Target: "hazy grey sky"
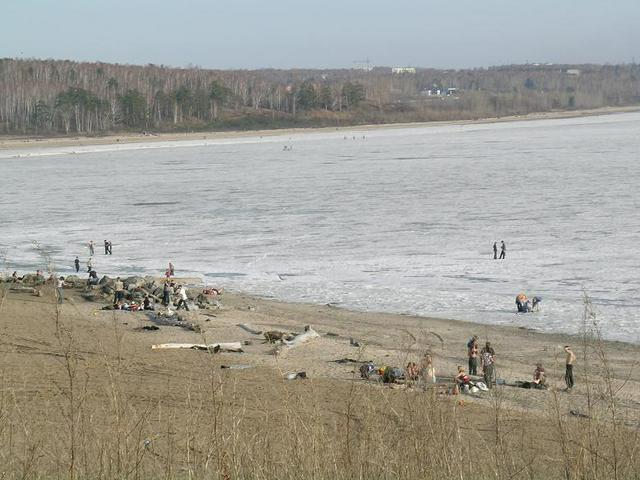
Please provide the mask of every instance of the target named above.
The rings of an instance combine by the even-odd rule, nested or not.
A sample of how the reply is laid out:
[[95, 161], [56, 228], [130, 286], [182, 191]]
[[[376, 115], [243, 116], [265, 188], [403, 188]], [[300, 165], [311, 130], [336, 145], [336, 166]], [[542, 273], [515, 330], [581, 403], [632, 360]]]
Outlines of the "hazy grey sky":
[[404, 65], [457, 68], [531, 62], [576, 63], [616, 63], [640, 60], [640, 0], [460, 0], [456, 2], [422, 0], [270, 0], [40, 0], [0, 0], [0, 57], [32, 57], [142, 64], [151, 63], [178, 66], [193, 64], [209, 68], [283, 68], [298, 67], [313, 68], [350, 67], [354, 61], [369, 58], [374, 65]]

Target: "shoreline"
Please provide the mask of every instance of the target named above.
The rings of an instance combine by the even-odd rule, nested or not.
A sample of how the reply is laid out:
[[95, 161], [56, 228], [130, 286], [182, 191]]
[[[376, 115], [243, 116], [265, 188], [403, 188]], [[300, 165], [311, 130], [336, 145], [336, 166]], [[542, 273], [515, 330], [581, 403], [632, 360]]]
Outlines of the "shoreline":
[[[458, 365], [467, 366], [466, 343], [472, 335], [478, 335], [481, 347], [489, 340], [496, 351], [497, 377], [507, 382], [500, 390], [505, 392], [504, 405], [511, 410], [544, 413], [551, 392], [560, 392], [564, 386], [564, 345], [571, 345], [578, 357], [575, 372], [577, 383], [574, 393], [565, 399], [571, 409], [586, 409], [586, 375], [598, 376], [598, 352], [606, 353], [611, 376], [617, 381], [625, 384], [622, 409], [630, 413], [640, 409], [640, 370], [635, 368], [640, 351], [640, 345], [604, 340], [591, 340], [585, 344], [579, 336], [557, 333], [547, 333], [511, 326], [479, 324], [467, 321], [378, 312], [361, 312], [325, 305], [285, 302], [225, 290], [217, 298], [222, 307], [181, 313], [184, 321], [199, 328], [195, 330], [186, 329], [177, 324], [155, 324], [145, 312], [102, 310], [110, 302], [110, 298], [87, 300], [81, 288], [65, 288], [65, 302], [60, 309], [63, 321], [72, 322], [82, 349], [90, 349], [89, 344], [108, 335], [117, 321], [128, 346], [144, 364], [160, 356], [182, 362], [197, 362], [202, 354], [188, 350], [158, 353], [151, 350], [152, 344], [173, 343], [249, 342], [240, 357], [223, 353], [219, 361], [236, 362], [279, 373], [305, 371], [309, 377], [317, 380], [342, 382], [359, 378], [358, 363], [370, 360], [377, 365], [404, 367], [408, 361], [419, 361], [427, 350], [432, 353], [439, 382], [451, 383]], [[22, 321], [39, 325], [55, 303], [53, 287], [44, 285], [41, 297], [9, 291], [12, 284], [2, 283], [4, 305], [2, 318], [5, 323], [15, 316], [27, 317]], [[273, 345], [262, 342], [263, 338], [238, 327], [242, 323], [261, 331], [302, 332], [307, 325], [320, 335], [316, 340], [281, 355], [273, 355]], [[542, 362], [548, 376], [550, 392], [534, 392], [514, 386], [514, 382], [529, 380], [537, 362]], [[490, 405], [491, 398], [482, 396], [464, 397], [480, 405]], [[26, 337], [40, 334], [38, 327], [32, 331], [28, 329], [20, 334]], [[144, 326], [160, 325], [159, 330], [144, 332]]]
[[217, 140], [240, 138], [262, 137], [266, 136], [273, 137], [296, 134], [331, 132], [370, 131], [385, 129], [420, 128], [459, 125], [471, 125], [543, 120], [579, 118], [624, 113], [640, 112], [640, 105], [623, 107], [606, 107], [571, 111], [567, 110], [534, 113], [501, 117], [489, 117], [472, 120], [463, 120], [420, 122], [377, 124], [349, 125], [336, 127], [291, 128], [258, 130], [213, 131], [203, 131], [179, 133], [161, 133], [145, 134], [126, 132], [101, 136], [83, 136], [79, 135], [71, 136], [48, 137], [5, 135], [0, 137], [0, 151], [12, 149], [27, 149], [35, 147], [76, 147], [106, 145], [147, 144], [170, 141]]

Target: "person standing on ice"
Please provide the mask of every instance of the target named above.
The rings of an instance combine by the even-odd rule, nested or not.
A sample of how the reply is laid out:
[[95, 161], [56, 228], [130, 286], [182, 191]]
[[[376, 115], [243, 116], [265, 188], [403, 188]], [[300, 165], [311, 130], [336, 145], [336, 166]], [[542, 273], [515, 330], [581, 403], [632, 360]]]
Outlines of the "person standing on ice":
[[496, 259], [498, 258], [497, 255], [497, 250], [498, 250], [497, 246], [497, 242], [494, 242], [493, 247], [493, 251], [494, 257], [492, 258]]
[[80, 269], [80, 262], [78, 257], [76, 255], [74, 262], [76, 273], [78, 273]]
[[93, 256], [94, 254], [94, 245], [92, 240], [91, 240], [88, 245], [89, 250], [90, 254], [90, 256]]
[[501, 248], [500, 259], [505, 259], [506, 253], [506, 245], [504, 241], [501, 241]]
[[104, 243], [104, 254], [107, 255], [109, 254], [109, 243], [105, 238]]

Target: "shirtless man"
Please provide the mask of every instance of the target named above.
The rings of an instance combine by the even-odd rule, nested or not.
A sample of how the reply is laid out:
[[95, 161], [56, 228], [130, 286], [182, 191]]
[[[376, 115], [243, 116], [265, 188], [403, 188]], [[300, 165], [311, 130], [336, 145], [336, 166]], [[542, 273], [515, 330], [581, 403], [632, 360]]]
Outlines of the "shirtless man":
[[566, 390], [569, 391], [573, 388], [574, 384], [573, 371], [573, 366], [576, 360], [576, 356], [571, 349], [569, 345], [567, 345], [563, 348], [566, 353], [566, 366], [565, 381], [567, 386]]

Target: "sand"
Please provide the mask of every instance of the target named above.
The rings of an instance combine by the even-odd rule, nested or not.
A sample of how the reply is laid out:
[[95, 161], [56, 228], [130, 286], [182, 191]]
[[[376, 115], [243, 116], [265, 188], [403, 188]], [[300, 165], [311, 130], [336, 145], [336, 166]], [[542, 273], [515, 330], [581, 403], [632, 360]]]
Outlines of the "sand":
[[[376, 478], [559, 478], [564, 470], [604, 472], [601, 478], [612, 478], [610, 463], [584, 463], [586, 448], [616, 460], [618, 471], [637, 472], [636, 456], [624, 452], [636, 448], [640, 375], [635, 371], [638, 345], [604, 342], [612, 375], [602, 378], [591, 368], [588, 396], [580, 339], [505, 327], [485, 326], [450, 320], [343, 310], [329, 306], [284, 303], [225, 291], [221, 297], [222, 309], [187, 313], [188, 321], [202, 326], [202, 334], [176, 326], [162, 326], [156, 332], [141, 329], [152, 324], [145, 312], [101, 311], [106, 302], [87, 302], [78, 291], [67, 289], [65, 303], [57, 307], [52, 287], [42, 287], [42, 296], [11, 292], [0, 284], [0, 461], [6, 478], [24, 478], [25, 471], [43, 478], [79, 478], [168, 478], [338, 478], [333, 467], [345, 478], [356, 478], [351, 469], [384, 469]], [[500, 385], [488, 393], [455, 396], [429, 389], [388, 386], [359, 379], [357, 365], [334, 363], [343, 358], [373, 360], [379, 365], [402, 365], [431, 349], [442, 388], [449, 386], [457, 365], [466, 363], [465, 341], [474, 333], [494, 343], [499, 378], [529, 380], [535, 361], [543, 362], [549, 375], [551, 390], [535, 391]], [[276, 356], [272, 345], [237, 326], [241, 322], [257, 328], [300, 332], [308, 324], [322, 336], [315, 341]], [[208, 343], [248, 340], [244, 353], [216, 353], [192, 350], [154, 350], [151, 345], [169, 342]], [[578, 357], [575, 391], [564, 393], [562, 345], [573, 344]], [[307, 380], [283, 380], [286, 374], [306, 371]], [[356, 465], [348, 456], [352, 450], [359, 460]], [[569, 412], [591, 413], [588, 419]], [[225, 369], [221, 366], [243, 366], [247, 369]], [[352, 347], [350, 337], [363, 346]]]
[[640, 106], [631, 106], [627, 107], [607, 107], [595, 109], [543, 112], [512, 116], [484, 118], [475, 120], [411, 123], [402, 123], [375, 125], [361, 125], [337, 127], [315, 128], [295, 128], [270, 130], [233, 131], [213, 132], [161, 133], [153, 133], [149, 134], [124, 132], [120, 134], [111, 134], [100, 136], [91, 136], [73, 135], [50, 137], [43, 137], [10, 135], [0, 136], [0, 150], [57, 147], [147, 143], [222, 139], [289, 135], [293, 134], [336, 131], [344, 132], [394, 128], [420, 128], [432, 126], [459, 125], [552, 119], [575, 118], [589, 116], [633, 112], [640, 111]]
[[[431, 351], [435, 359], [436, 373], [443, 383], [451, 384], [457, 365], [467, 366], [466, 343], [473, 334], [478, 334], [481, 342], [490, 341], [496, 352], [497, 376], [510, 383], [530, 380], [536, 363], [541, 362], [546, 370], [552, 391], [560, 391], [567, 410], [585, 411], [585, 362], [598, 362], [592, 350], [585, 359], [582, 339], [565, 335], [543, 334], [529, 329], [482, 325], [453, 320], [371, 312], [354, 312], [327, 305], [294, 304], [225, 292], [220, 297], [222, 309], [187, 312], [188, 321], [202, 326], [202, 334], [174, 326], [162, 326], [156, 331], [144, 331], [141, 327], [153, 324], [144, 312], [108, 311], [100, 310], [106, 303], [89, 302], [80, 297], [80, 291], [67, 290], [67, 302], [61, 306], [59, 322], [72, 332], [75, 348], [88, 360], [94, 357], [99, 362], [103, 353], [111, 355], [116, 348], [136, 365], [131, 374], [144, 374], [151, 385], [168, 377], [179, 377], [208, 356], [206, 352], [187, 350], [152, 350], [151, 345], [171, 342], [206, 343], [250, 341], [243, 354], [225, 353], [214, 356], [216, 368], [222, 365], [251, 365], [249, 376], [266, 371], [277, 377], [294, 372], [305, 371], [309, 378], [343, 382], [359, 381], [358, 364], [334, 362], [341, 359], [372, 360], [378, 365], [403, 366], [409, 361], [419, 361], [424, 352]], [[3, 362], [11, 382], [19, 384], [40, 375], [50, 358], [59, 354], [54, 321], [55, 307], [52, 288], [46, 287], [42, 297], [6, 291], [0, 313], [0, 317], [5, 356]], [[620, 408], [633, 417], [640, 404], [640, 375], [636, 363], [640, 353], [640, 346], [618, 342], [601, 342], [607, 356], [613, 381], [621, 390], [619, 394]], [[238, 323], [245, 323], [261, 331], [274, 330], [299, 333], [309, 324], [322, 337], [296, 349], [274, 356], [274, 346], [266, 343], [261, 335], [254, 335], [238, 327]], [[511, 409], [544, 412], [551, 392], [526, 390], [510, 386], [500, 386], [505, 406]], [[564, 393], [564, 347], [565, 343], [572, 345], [578, 357], [575, 373], [577, 385], [571, 393]], [[468, 399], [481, 405], [490, 403], [490, 395], [477, 395]], [[115, 332], [122, 343], [117, 347], [113, 345]], [[350, 339], [360, 343], [360, 348], [352, 346]], [[51, 380], [47, 377], [37, 381], [46, 384]], [[588, 374], [596, 374], [600, 371], [593, 367]]]

